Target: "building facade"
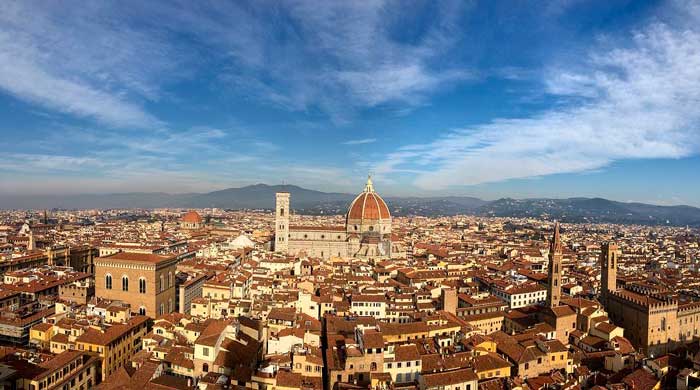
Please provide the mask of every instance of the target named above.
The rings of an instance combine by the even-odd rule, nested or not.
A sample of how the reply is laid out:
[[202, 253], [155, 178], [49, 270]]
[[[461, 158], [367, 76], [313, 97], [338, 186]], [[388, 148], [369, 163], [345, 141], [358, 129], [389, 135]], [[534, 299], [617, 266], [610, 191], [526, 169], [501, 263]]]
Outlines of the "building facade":
[[120, 252], [109, 256], [95, 259], [96, 296], [102, 298], [122, 301], [130, 304], [132, 312], [150, 316], [154, 318], [165, 313], [170, 313], [176, 310], [175, 280], [177, 257], [161, 255]]

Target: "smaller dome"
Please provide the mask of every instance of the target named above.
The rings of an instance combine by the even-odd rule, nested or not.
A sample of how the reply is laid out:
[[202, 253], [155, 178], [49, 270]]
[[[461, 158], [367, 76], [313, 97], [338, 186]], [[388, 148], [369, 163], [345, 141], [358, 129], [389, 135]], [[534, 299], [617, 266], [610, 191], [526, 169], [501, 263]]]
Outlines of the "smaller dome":
[[181, 219], [181, 221], [187, 223], [197, 224], [201, 224], [203, 221], [202, 217], [195, 211], [188, 211]]

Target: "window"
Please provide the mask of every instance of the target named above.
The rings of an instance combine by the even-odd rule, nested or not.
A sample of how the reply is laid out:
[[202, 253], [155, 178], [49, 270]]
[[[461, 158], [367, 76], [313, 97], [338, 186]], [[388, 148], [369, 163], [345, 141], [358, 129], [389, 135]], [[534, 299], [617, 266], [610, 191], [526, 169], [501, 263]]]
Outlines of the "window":
[[284, 216], [285, 214], [285, 210], [284, 208], [280, 208], [280, 216]]
[[204, 347], [202, 350], [203, 357], [204, 356], [209, 356], [209, 351], [207, 347]]
[[160, 292], [164, 291], [165, 287], [164, 286], [164, 276], [161, 274], [159, 278], [159, 292]]
[[172, 285], [172, 272], [169, 272], [168, 275], [167, 284], [167, 288], [170, 288]]
[[127, 291], [129, 290], [129, 286], [128, 278], [127, 276], [123, 276], [122, 279], [122, 289], [123, 291]]
[[202, 367], [202, 371], [204, 372], [208, 372], [209, 368], [207, 363], [204, 363]]
[[147, 293], [146, 292], [146, 279], [144, 278], [139, 278], [139, 292], [143, 294]]
[[142, 306], [139, 309], [139, 314], [141, 315], [145, 315], [146, 313], [146, 308]]
[[105, 277], [105, 288], [108, 289], [112, 289], [112, 276], [108, 274]]

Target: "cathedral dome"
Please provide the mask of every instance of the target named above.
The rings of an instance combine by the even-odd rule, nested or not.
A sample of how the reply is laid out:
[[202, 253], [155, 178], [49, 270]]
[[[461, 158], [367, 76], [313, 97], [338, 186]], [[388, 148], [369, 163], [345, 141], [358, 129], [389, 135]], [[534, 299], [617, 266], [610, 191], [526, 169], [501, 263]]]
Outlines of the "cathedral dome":
[[196, 224], [201, 224], [203, 221], [202, 217], [195, 211], [188, 211], [181, 219], [181, 221], [185, 223]]
[[375, 231], [381, 233], [390, 233], [391, 218], [388, 206], [382, 198], [374, 190], [371, 178], [368, 178], [367, 184], [364, 191], [358, 195], [350, 205], [347, 216], [348, 231], [354, 232]]

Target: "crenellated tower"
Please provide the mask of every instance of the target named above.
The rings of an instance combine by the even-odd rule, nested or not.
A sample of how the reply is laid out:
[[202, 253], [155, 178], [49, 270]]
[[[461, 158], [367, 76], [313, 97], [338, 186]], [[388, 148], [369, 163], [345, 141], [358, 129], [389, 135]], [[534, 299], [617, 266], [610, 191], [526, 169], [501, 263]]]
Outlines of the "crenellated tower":
[[618, 245], [614, 242], [606, 242], [602, 244], [600, 260], [601, 264], [601, 286], [600, 295], [603, 300], [605, 300], [608, 294], [617, 291], [617, 276], [616, 278], [618, 262]]

